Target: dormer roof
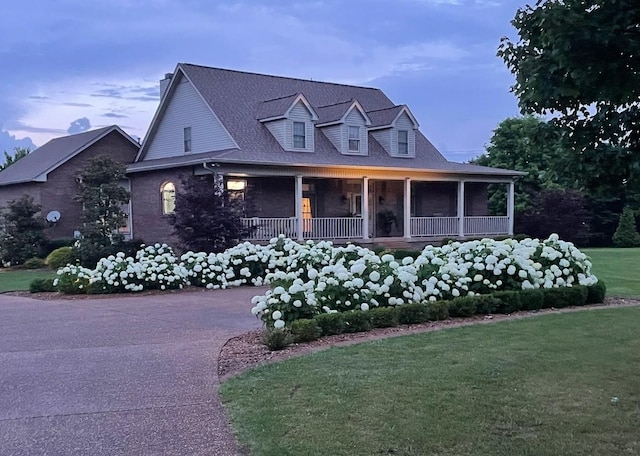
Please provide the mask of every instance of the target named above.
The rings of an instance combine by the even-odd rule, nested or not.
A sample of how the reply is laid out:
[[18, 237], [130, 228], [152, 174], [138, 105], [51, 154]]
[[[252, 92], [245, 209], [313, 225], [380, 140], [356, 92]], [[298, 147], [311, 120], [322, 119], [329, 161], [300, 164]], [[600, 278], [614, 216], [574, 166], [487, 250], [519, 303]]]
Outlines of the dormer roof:
[[323, 106], [317, 108], [319, 118], [316, 126], [321, 127], [337, 124], [344, 123], [347, 116], [353, 109], [357, 109], [365, 119], [365, 125], [369, 126], [371, 124], [371, 120], [359, 102], [353, 98], [349, 100]]
[[418, 130], [419, 125], [416, 119], [406, 105], [397, 105], [391, 107], [367, 112], [371, 120], [370, 130], [389, 128], [394, 127], [397, 120], [403, 113], [406, 113], [413, 123], [413, 128]]
[[288, 95], [263, 101], [258, 107], [257, 119], [261, 122], [265, 122], [287, 118], [290, 112], [298, 103], [302, 103], [310, 113], [313, 121], [318, 121], [318, 115], [307, 100], [302, 93], [296, 93], [294, 94]]

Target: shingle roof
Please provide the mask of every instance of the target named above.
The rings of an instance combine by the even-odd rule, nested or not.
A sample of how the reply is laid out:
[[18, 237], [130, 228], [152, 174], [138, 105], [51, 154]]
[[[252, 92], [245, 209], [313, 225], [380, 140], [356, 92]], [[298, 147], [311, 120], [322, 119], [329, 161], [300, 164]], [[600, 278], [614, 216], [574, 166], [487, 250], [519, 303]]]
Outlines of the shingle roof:
[[81, 133], [53, 139], [0, 172], [0, 186], [36, 181], [43, 181], [46, 174], [52, 171], [102, 137], [114, 130], [118, 131], [131, 141], [136, 143], [118, 127], [114, 125]]
[[[307, 153], [285, 151], [269, 131], [267, 127], [256, 119], [273, 114], [279, 115], [286, 103], [292, 101], [297, 94], [302, 94], [319, 116], [319, 122], [340, 119], [346, 110], [356, 99], [366, 113], [379, 113], [379, 118], [383, 120], [405, 106], [396, 106], [381, 90], [374, 88], [315, 81], [221, 69], [182, 63], [177, 66], [191, 82], [237, 143], [238, 149], [199, 154], [204, 158], [210, 157], [223, 162], [262, 164], [285, 164], [309, 166], [318, 165], [344, 165], [437, 170], [511, 176], [521, 174], [517, 172], [449, 162], [440, 153], [420, 132], [416, 130], [416, 149], [415, 158], [392, 157], [369, 135], [369, 156], [346, 155], [339, 152], [322, 132], [320, 128], [315, 128], [315, 153]], [[136, 163], [127, 167], [131, 171], [148, 167], [150, 163]], [[178, 157], [168, 160], [176, 163], [193, 161], [194, 155], [182, 160]], [[147, 137], [152, 135], [157, 126], [153, 125]], [[137, 161], [144, 160], [144, 149]], [[160, 112], [155, 119], [161, 119]]]
[[403, 105], [399, 105], [383, 109], [372, 111], [367, 112], [372, 122], [371, 127], [387, 126], [391, 124], [396, 118], [400, 112], [404, 107]]
[[291, 95], [264, 101], [258, 105], [257, 119], [261, 120], [279, 117], [285, 115], [287, 110], [289, 109], [294, 101], [300, 94], [293, 94]]

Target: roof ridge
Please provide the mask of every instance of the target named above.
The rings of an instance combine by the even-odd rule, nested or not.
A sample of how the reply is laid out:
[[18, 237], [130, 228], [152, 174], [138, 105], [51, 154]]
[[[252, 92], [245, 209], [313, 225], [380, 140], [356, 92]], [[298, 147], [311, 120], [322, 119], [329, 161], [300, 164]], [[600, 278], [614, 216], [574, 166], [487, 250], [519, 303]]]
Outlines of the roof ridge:
[[261, 101], [263, 103], [280, 100], [294, 96], [297, 96], [301, 94], [299, 93], [295, 93], [291, 94], [275, 98]]
[[368, 113], [376, 112], [393, 109], [395, 108], [407, 106], [403, 104], [401, 105], [395, 105], [390, 107], [378, 109], [376, 110], [365, 111]]
[[350, 100], [343, 101], [317, 107], [317, 109], [318, 109], [335, 106], [342, 104], [351, 103], [357, 101], [356, 99], [352, 97]]
[[294, 77], [282, 76], [268, 74], [249, 71], [226, 69], [228, 68], [213, 67], [185, 62], [182, 62], [178, 65], [186, 65], [206, 69], [224, 71], [234, 73], [239, 73], [274, 78], [300, 81], [331, 85], [365, 89], [377, 91], [382, 91], [379, 88], [350, 84], [339, 83], [324, 81]]

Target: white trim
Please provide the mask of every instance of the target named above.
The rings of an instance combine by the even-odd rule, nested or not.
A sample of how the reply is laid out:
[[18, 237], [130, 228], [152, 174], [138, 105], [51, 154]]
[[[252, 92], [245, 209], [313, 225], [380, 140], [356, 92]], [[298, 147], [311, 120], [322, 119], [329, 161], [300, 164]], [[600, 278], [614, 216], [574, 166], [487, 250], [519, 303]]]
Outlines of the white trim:
[[458, 236], [464, 237], [464, 226], [465, 194], [465, 181], [461, 179], [458, 183], [457, 200], [458, 198], [457, 205], [458, 227]]
[[362, 199], [362, 222], [363, 224], [362, 229], [363, 239], [369, 239], [370, 235], [369, 230], [369, 179], [365, 175], [362, 179], [362, 193], [361, 191]]
[[295, 175], [295, 206], [296, 228], [296, 236], [299, 241], [303, 240], [303, 212], [302, 214], [303, 206], [302, 202], [303, 196], [303, 192], [302, 175]]
[[403, 214], [404, 236], [406, 239], [410, 239], [411, 237], [411, 180], [410, 178], [405, 178], [404, 183], [404, 210]]

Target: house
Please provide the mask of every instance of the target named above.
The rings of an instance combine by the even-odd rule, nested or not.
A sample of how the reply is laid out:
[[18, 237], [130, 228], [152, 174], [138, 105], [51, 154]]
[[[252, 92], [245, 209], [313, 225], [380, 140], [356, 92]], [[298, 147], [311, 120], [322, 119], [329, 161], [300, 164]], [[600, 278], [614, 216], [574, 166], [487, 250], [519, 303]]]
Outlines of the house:
[[[134, 236], [149, 242], [169, 239], [172, 230], [167, 217], [175, 207], [175, 192], [180, 192], [180, 176], [214, 173], [234, 195], [246, 201], [243, 223], [252, 228], [250, 240], [263, 241], [281, 233], [298, 240], [313, 239], [349, 240], [364, 243], [396, 239], [407, 242], [446, 237], [464, 237], [513, 234], [514, 180], [524, 173], [447, 161], [420, 131], [419, 123], [407, 105], [396, 105], [379, 89], [228, 70], [181, 63], [161, 81], [161, 100], [136, 160], [126, 168], [131, 182]], [[487, 190], [490, 184], [503, 185], [507, 188], [504, 215], [489, 216]]]
[[[50, 225], [45, 234], [51, 239], [72, 238], [77, 235], [81, 225], [81, 204], [73, 199], [77, 191], [77, 179], [82, 170], [92, 158], [104, 155], [125, 165], [134, 161], [139, 149], [139, 144], [116, 125], [53, 139], [0, 172], [0, 207], [6, 207], [9, 201], [16, 200], [27, 194], [33, 197], [34, 201], [42, 207], [41, 213]], [[126, 237], [130, 234], [131, 224], [122, 230]], [[130, 213], [130, 207], [126, 206], [125, 211]], [[122, 184], [128, 187], [128, 182]]]

